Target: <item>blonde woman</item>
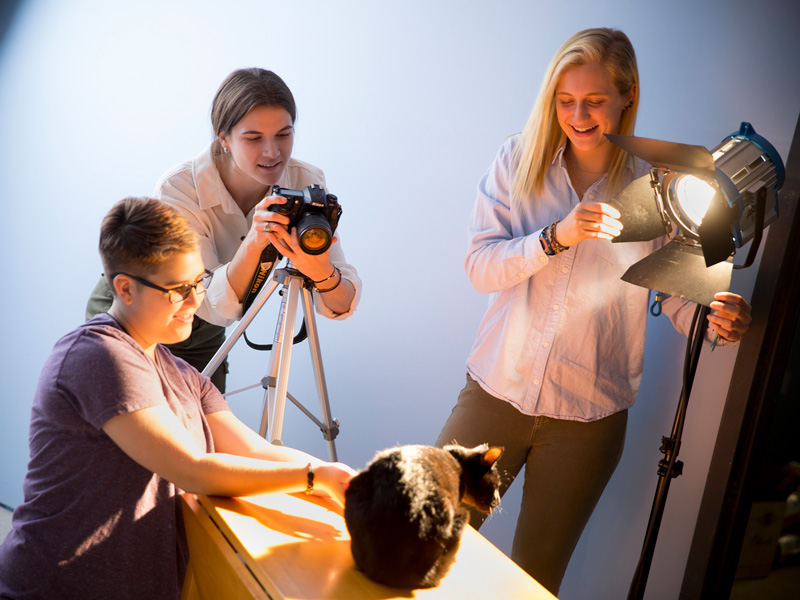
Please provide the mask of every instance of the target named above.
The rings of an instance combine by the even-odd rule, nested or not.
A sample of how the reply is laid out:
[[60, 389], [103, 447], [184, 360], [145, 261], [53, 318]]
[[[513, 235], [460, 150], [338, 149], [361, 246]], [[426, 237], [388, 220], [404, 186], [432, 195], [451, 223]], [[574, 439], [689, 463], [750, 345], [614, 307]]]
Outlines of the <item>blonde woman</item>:
[[[634, 49], [624, 32], [602, 28], [581, 31], [565, 42], [552, 59], [525, 130], [504, 143], [481, 181], [469, 228], [470, 244], [464, 265], [474, 288], [491, 297], [467, 363], [467, 382], [437, 441], [437, 446], [455, 441], [468, 446], [486, 442], [506, 448], [498, 466], [505, 476], [503, 493], [522, 469], [526, 479], [511, 559], [556, 594], [575, 546], [622, 453], [628, 409], [635, 401], [643, 370], [648, 290], [619, 280], [626, 269], [665, 242], [611, 244], [623, 227], [618, 211], [606, 202], [624, 186], [646, 172], [647, 166], [608, 142], [603, 133], [633, 134], [639, 98], [639, 79]], [[750, 306], [737, 294], [720, 293], [713, 304], [708, 327], [726, 340], [739, 340], [750, 323]], [[679, 331], [687, 333], [695, 306], [676, 298], [666, 298], [662, 308]], [[480, 527], [481, 517], [475, 513], [471, 524]]]

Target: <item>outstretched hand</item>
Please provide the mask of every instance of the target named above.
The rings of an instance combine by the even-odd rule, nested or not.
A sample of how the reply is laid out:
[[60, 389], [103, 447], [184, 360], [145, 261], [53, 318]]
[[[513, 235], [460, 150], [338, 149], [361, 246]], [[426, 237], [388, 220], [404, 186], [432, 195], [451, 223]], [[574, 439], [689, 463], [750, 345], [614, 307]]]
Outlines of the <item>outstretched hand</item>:
[[729, 292], [720, 292], [715, 294], [715, 300], [709, 305], [713, 312], [707, 317], [711, 329], [724, 339], [730, 341], [738, 341], [742, 339], [752, 320], [751, 313], [751, 307], [747, 301], [737, 294]]
[[315, 495], [319, 495], [328, 496], [340, 506], [344, 507], [344, 496], [351, 478], [357, 474], [357, 472], [345, 464], [339, 463], [323, 463], [315, 468]]
[[562, 220], [556, 226], [556, 241], [563, 246], [567, 247], [575, 245], [586, 239], [603, 239], [610, 240], [620, 235], [623, 225], [619, 220], [620, 214], [618, 210], [612, 206], [604, 203], [581, 202]]

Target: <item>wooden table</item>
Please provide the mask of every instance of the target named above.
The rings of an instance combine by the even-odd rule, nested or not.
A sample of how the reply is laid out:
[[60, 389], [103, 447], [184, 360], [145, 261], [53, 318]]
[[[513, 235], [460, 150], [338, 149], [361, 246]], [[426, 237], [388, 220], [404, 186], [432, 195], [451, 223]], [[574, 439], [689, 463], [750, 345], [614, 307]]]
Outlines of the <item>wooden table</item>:
[[190, 552], [189, 569], [181, 600], [256, 599], [339, 600], [412, 598], [465, 600], [516, 599], [556, 600], [550, 593], [471, 527], [466, 528], [456, 559], [449, 572], [436, 588], [410, 590], [387, 587], [373, 582], [356, 569], [350, 550], [350, 541], [341, 510], [330, 501], [307, 495], [270, 494], [245, 498], [226, 498], [184, 494], [183, 506]]

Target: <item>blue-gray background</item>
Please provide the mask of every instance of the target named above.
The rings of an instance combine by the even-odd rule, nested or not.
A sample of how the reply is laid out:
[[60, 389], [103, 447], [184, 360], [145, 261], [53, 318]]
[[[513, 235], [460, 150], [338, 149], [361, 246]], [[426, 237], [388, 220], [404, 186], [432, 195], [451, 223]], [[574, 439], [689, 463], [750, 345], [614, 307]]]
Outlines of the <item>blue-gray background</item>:
[[[589, 26], [613, 26], [627, 31], [637, 51], [642, 78], [642, 98], [637, 135], [712, 147], [746, 119], [786, 157], [800, 106], [800, 9], [794, 0], [679, 2], [612, 0], [607, 2], [345, 1], [178, 1], [22, 0], [0, 46], [0, 130], [3, 134], [0, 169], [2, 279], [0, 313], [5, 315], [2, 340], [0, 444], [0, 503], [18, 505], [26, 466], [29, 410], [39, 371], [55, 340], [82, 321], [86, 299], [102, 269], [95, 249], [100, 220], [113, 202], [127, 195], [148, 195], [163, 170], [198, 153], [211, 139], [208, 109], [218, 84], [235, 67], [259, 66], [276, 70], [293, 89], [299, 108], [294, 155], [321, 167], [344, 209], [341, 227], [347, 256], [366, 284], [358, 312], [346, 322], [318, 321], [333, 412], [343, 425], [337, 444], [341, 460], [361, 468], [378, 449], [400, 443], [432, 443], [463, 385], [464, 361], [487, 301], [468, 284], [462, 268], [466, 226], [477, 182], [505, 137], [523, 127], [550, 57], [569, 34]], [[576, 551], [562, 588], [562, 598], [623, 598], [637, 560], [655, 488], [660, 436], [670, 432], [678, 394], [684, 342], [664, 318], [650, 321], [644, 386], [631, 415], [625, 454]], [[648, 599], [677, 597], [736, 349], [727, 347], [703, 356], [681, 451], [686, 473], [673, 483], [648, 588]], [[284, 426], [284, 442], [325, 457], [325, 444], [313, 424], [289, 405]], [[509, 551], [520, 490], [516, 484], [482, 532], [504, 551]], [[240, 345], [232, 353], [231, 389], [258, 381], [267, 370], [267, 356]], [[290, 383], [291, 392], [316, 411], [315, 391], [307, 349], [295, 347]], [[233, 411], [256, 428], [263, 398], [256, 390], [231, 399]], [[251, 328], [254, 338], [271, 339], [278, 299], [273, 299]], [[734, 289], [749, 298], [755, 268], [735, 278]]]

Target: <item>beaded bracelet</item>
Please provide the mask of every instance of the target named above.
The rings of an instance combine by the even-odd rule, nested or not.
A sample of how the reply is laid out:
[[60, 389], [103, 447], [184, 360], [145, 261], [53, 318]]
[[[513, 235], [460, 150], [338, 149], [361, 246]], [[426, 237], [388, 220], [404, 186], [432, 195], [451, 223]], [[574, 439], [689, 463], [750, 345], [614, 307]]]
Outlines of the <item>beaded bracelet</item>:
[[539, 236], [539, 240], [546, 255], [553, 256], [568, 249], [570, 247], [563, 246], [556, 240], [555, 236], [556, 226], [559, 221], [557, 221], [543, 229]]
[[561, 221], [555, 221], [550, 227], [549, 232], [551, 244], [557, 254], [568, 249], [569, 247], [561, 245], [556, 238], [556, 226]]

